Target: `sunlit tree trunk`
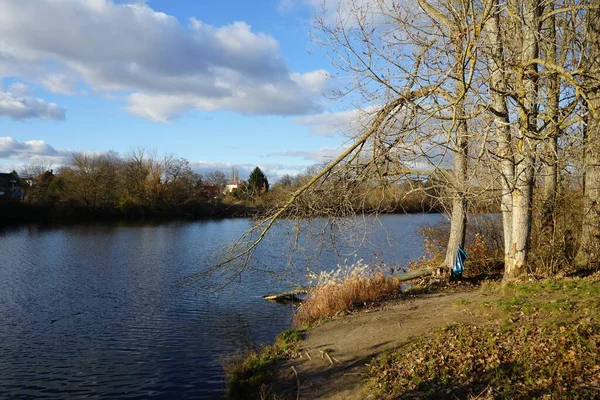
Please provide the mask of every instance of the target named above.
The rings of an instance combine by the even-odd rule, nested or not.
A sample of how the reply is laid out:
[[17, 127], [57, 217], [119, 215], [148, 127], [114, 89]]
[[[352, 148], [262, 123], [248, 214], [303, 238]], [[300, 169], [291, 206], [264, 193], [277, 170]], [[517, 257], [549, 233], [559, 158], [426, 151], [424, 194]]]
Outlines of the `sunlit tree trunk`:
[[469, 136], [465, 110], [467, 93], [469, 89], [467, 82], [466, 69], [471, 57], [470, 48], [473, 43], [469, 42], [468, 26], [468, 17], [471, 13], [473, 5], [468, 1], [449, 2], [445, 5], [464, 17], [465, 21], [458, 21], [452, 18], [448, 18], [437, 8], [425, 0], [418, 0], [419, 4], [432, 20], [445, 27], [453, 43], [451, 54], [454, 64], [454, 70], [451, 75], [455, 83], [453, 89], [456, 100], [453, 105], [453, 121], [449, 131], [454, 165], [452, 182], [450, 184], [450, 191], [452, 200], [451, 221], [449, 238], [446, 250], [444, 265], [448, 271], [452, 269], [457, 251], [459, 246], [464, 247], [467, 223], [467, 200], [469, 141]]
[[[559, 75], [555, 72], [549, 72], [546, 78], [546, 126], [543, 144], [544, 148], [543, 163], [543, 171], [544, 183], [542, 195], [542, 210], [541, 214], [542, 234], [546, 236], [546, 239], [554, 240], [555, 228], [555, 215], [558, 180], [558, 171], [559, 167], [558, 152], [559, 122], [559, 106], [560, 86]], [[556, 33], [556, 17], [553, 15], [546, 19], [544, 25], [544, 35], [547, 39], [544, 46], [545, 58], [553, 64], [558, 65]], [[553, 2], [549, 2], [544, 12], [549, 14], [554, 10], [554, 6]]]
[[531, 218], [534, 175], [534, 168], [537, 146], [537, 132], [538, 70], [537, 63], [531, 61], [538, 58], [539, 22], [540, 0], [524, 1], [520, 8], [522, 8], [523, 34], [521, 46], [521, 69], [519, 73], [523, 75], [518, 78], [519, 101], [523, 104], [519, 107], [519, 133], [515, 157], [515, 187], [513, 192], [512, 235], [511, 255], [509, 261], [505, 266], [504, 277], [505, 282], [515, 280], [525, 273], [530, 246]]
[[[456, 106], [455, 114], [457, 118], [454, 148], [454, 174], [452, 186], [453, 197], [452, 198], [451, 225], [445, 260], [445, 267], [452, 269], [458, 247], [465, 247], [465, 242], [467, 219], [467, 204], [466, 197], [468, 162], [468, 135], [467, 124], [464, 118], [464, 100], [460, 100]], [[457, 88], [462, 91], [463, 87]]]
[[[585, 170], [584, 181], [583, 218], [580, 246], [574, 262], [579, 267], [590, 267], [597, 266], [600, 262], [600, 10], [591, 7], [587, 12], [587, 41], [588, 57], [587, 61], [588, 75], [585, 84], [585, 90], [587, 97], [587, 119], [586, 136], [584, 142], [584, 166]], [[600, 6], [600, 1], [590, 2], [597, 7]]]
[[506, 266], [510, 262], [512, 246], [512, 211], [513, 207], [514, 161], [509, 115], [506, 96], [507, 90], [505, 71], [504, 52], [500, 32], [500, 12], [498, 0], [492, 0], [487, 4], [491, 9], [490, 17], [486, 22], [485, 26], [489, 48], [490, 84], [492, 95], [492, 106], [491, 111], [493, 115], [495, 128], [495, 135], [498, 145], [498, 152], [497, 156], [500, 160], [501, 180], [501, 209], [503, 225], [504, 247], [504, 259]]

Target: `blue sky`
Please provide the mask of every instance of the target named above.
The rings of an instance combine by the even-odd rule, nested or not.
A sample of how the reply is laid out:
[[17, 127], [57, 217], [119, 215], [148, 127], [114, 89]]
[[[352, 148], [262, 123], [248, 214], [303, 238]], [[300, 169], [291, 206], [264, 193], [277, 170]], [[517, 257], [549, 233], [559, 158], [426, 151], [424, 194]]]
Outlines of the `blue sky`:
[[349, 114], [340, 104], [325, 96], [337, 83], [329, 76], [331, 65], [310, 39], [311, 18], [321, 2], [316, 0], [223, 0], [217, 1], [177, 0], [120, 1], [116, 0], [3, 0], [0, 5], [0, 171], [18, 169], [31, 162], [58, 166], [66, 161], [72, 151], [100, 152], [115, 150], [123, 154], [132, 149], [142, 147], [187, 158], [199, 173], [219, 169], [228, 172], [232, 164], [238, 167], [242, 177], [257, 164], [274, 180], [283, 173], [296, 173], [315, 162], [329, 159], [346, 140], [335, 128], [343, 125]]

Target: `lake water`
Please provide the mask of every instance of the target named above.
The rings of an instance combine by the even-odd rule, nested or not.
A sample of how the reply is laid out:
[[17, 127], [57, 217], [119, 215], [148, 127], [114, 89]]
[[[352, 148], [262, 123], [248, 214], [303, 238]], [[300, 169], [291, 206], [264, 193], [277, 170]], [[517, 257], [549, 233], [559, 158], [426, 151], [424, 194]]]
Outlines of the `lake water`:
[[[223, 291], [208, 290], [205, 284], [190, 284], [187, 278], [208, 268], [222, 247], [235, 241], [252, 224], [249, 219], [229, 219], [220, 221], [149, 224], [101, 224], [58, 226], [30, 225], [0, 229], [0, 398], [219, 398], [224, 392], [222, 357], [249, 346], [272, 341], [277, 333], [291, 326], [292, 307], [265, 302], [260, 295], [288, 289], [285, 283], [272, 275], [250, 270]], [[354, 244], [361, 242], [357, 257], [371, 263], [385, 262], [389, 266], [403, 265], [423, 254], [419, 228], [440, 221], [441, 215], [391, 215], [363, 220], [368, 229], [358, 228], [351, 244], [335, 233], [336, 247], [325, 244], [319, 235], [302, 235], [297, 239], [303, 249], [292, 254], [288, 246], [292, 224], [281, 223], [257, 251], [254, 266], [280, 272], [286, 278], [302, 283], [308, 267], [313, 271], [330, 270], [347, 258], [349, 264], [355, 260], [351, 250]], [[311, 230], [333, 236], [324, 221], [317, 221]], [[218, 287], [218, 277], [207, 282]], [[296, 267], [287, 266], [290, 259]]]

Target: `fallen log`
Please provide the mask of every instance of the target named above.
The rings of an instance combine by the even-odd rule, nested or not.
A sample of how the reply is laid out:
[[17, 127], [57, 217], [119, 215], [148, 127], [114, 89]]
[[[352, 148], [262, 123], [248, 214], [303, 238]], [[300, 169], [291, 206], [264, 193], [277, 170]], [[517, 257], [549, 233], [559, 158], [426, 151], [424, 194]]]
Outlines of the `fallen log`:
[[426, 267], [428, 268], [424, 268], [412, 271], [402, 274], [395, 276], [390, 277], [390, 279], [393, 279], [402, 282], [430, 275], [432, 275], [436, 269], [437, 268], [431, 267]]
[[[305, 295], [309, 293], [309, 288], [299, 287], [292, 290], [284, 292], [266, 295], [262, 296], [265, 300], [282, 303], [289, 302], [299, 302], [303, 300], [299, 295]], [[432, 267], [431, 267], [421, 269], [390, 277], [392, 279], [402, 282], [407, 281], [425, 276], [432, 275], [436, 269]]]
[[300, 287], [298, 288], [284, 292], [266, 295], [262, 296], [265, 300], [276, 302], [284, 302], [299, 301], [303, 301], [298, 295], [303, 295], [309, 293], [307, 288]]

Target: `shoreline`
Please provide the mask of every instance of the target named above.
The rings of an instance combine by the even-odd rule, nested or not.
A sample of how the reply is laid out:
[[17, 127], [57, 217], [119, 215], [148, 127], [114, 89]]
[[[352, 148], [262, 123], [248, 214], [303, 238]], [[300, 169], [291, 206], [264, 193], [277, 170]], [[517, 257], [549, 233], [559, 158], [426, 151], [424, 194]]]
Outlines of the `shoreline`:
[[[589, 276], [531, 281], [504, 287], [498, 281], [487, 281], [478, 286], [444, 287], [438, 290], [382, 301], [309, 328], [295, 345], [293, 352], [273, 362], [268, 377], [261, 382], [262, 392], [271, 394], [264, 399], [341, 399], [346, 400], [408, 398], [465, 398], [486, 392], [492, 398], [497, 395], [523, 393], [550, 393], [552, 398], [587, 398], [600, 390], [600, 355], [595, 349], [600, 338], [600, 271]], [[554, 381], [552, 372], [556, 369], [563, 371], [562, 382]], [[494, 338], [494, 347], [488, 347], [487, 338]], [[470, 372], [460, 373], [460, 367]], [[482, 359], [472, 359], [474, 354]], [[251, 373], [246, 380], [252, 381]]]
[[[215, 204], [202, 204], [185, 207], [175, 207], [158, 210], [141, 206], [130, 208], [126, 210], [108, 209], [78, 206], [67, 206], [33, 205], [22, 203], [5, 203], [0, 205], [0, 222], [12, 224], [45, 223], [62, 224], [69, 224], [86, 223], [100, 221], [125, 222], [165, 222], [174, 220], [187, 221], [197, 221], [217, 219], [240, 218], [251, 218], [265, 213], [269, 208], [263, 207], [257, 207], [240, 204], [219, 203]], [[415, 214], [436, 214], [441, 212], [437, 209], [419, 210], [405, 209], [376, 212], [380, 215]], [[363, 210], [356, 213], [357, 216], [363, 213], [370, 214], [375, 212], [374, 210]]]

